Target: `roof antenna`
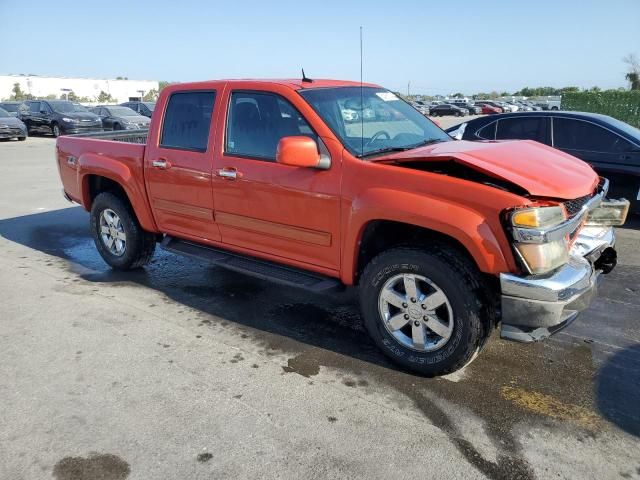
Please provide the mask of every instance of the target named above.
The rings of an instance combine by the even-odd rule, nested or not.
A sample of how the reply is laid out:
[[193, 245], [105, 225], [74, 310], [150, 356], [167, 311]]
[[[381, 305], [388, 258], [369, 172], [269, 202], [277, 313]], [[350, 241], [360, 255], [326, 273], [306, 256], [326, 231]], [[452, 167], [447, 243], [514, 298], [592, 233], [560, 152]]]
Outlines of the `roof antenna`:
[[302, 82], [306, 82], [311, 83], [314, 81], [306, 76], [303, 67], [302, 70]]
[[360, 26], [360, 98], [361, 102], [360, 107], [361, 133], [361, 155], [364, 155], [364, 121], [363, 114], [364, 110], [363, 99], [363, 28], [364, 27]]

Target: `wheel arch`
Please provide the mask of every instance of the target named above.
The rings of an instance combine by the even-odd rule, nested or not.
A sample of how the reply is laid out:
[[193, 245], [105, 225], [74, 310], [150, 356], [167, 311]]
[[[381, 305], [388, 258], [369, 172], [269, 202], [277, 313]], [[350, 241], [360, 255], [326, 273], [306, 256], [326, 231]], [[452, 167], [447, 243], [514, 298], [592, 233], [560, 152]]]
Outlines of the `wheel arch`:
[[86, 154], [81, 156], [79, 160], [78, 179], [81, 190], [83, 207], [89, 212], [94, 200], [99, 193], [108, 192], [115, 193], [128, 202], [143, 229], [150, 232], [159, 232], [147, 201], [145, 188], [142, 180], [135, 177], [127, 165], [105, 156], [92, 154]]
[[[509, 251], [505, 256], [503, 247], [487, 221], [479, 212], [441, 200], [420, 195], [386, 191], [369, 194], [369, 200], [361, 199], [355, 202], [347, 221], [342, 263], [342, 281], [346, 284], [356, 284], [365, 265], [376, 255], [386, 249], [401, 245], [428, 245], [431, 240], [450, 245], [473, 262], [479, 271], [494, 276], [501, 272], [517, 270], [515, 262]], [[385, 209], [369, 208], [366, 204], [386, 205]], [[406, 207], [412, 204], [411, 211]]]

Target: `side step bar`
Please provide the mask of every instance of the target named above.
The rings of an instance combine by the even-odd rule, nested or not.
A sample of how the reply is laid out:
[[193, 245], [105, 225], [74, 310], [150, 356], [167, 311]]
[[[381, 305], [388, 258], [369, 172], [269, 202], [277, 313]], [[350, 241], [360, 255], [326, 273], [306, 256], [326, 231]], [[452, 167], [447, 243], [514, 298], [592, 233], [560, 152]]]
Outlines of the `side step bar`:
[[342, 283], [336, 279], [287, 266], [283, 266], [275, 263], [211, 247], [201, 245], [166, 235], [161, 244], [162, 248], [170, 252], [195, 257], [225, 268], [255, 277], [272, 281], [283, 285], [300, 288], [316, 292], [324, 292], [342, 287]]

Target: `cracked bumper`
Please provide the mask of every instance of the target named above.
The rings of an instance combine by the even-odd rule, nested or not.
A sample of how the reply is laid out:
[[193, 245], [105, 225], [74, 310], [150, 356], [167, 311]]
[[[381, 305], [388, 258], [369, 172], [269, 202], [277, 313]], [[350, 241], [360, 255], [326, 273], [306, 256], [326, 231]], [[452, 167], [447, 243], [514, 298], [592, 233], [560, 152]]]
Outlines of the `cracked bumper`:
[[615, 266], [616, 254], [614, 249], [615, 239], [613, 227], [585, 227], [580, 233], [572, 247], [570, 261], [558, 270], [548, 275], [520, 276], [509, 274], [500, 274], [500, 282], [502, 294], [501, 303], [501, 337], [521, 342], [531, 342], [544, 339], [562, 329], [574, 320], [580, 312], [586, 309], [595, 295], [600, 274], [609, 272]]

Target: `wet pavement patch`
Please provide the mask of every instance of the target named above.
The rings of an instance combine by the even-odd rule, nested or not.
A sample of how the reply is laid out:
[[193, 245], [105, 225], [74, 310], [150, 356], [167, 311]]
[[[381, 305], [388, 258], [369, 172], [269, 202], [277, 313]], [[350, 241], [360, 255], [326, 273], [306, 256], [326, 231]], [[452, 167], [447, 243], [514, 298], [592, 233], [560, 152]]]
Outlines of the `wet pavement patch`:
[[94, 454], [89, 455], [87, 458], [81, 457], [66, 457], [61, 460], [54, 466], [53, 475], [56, 480], [123, 480], [127, 478], [131, 472], [129, 464], [117, 456], [110, 454]]

